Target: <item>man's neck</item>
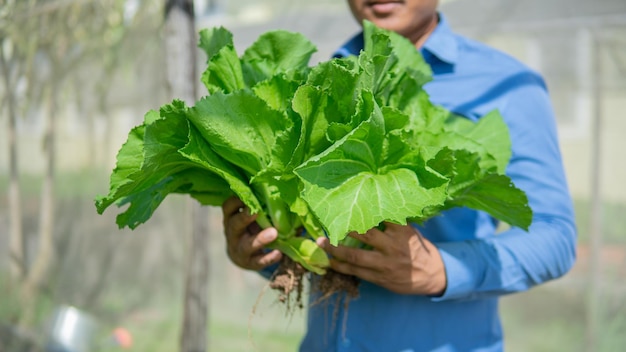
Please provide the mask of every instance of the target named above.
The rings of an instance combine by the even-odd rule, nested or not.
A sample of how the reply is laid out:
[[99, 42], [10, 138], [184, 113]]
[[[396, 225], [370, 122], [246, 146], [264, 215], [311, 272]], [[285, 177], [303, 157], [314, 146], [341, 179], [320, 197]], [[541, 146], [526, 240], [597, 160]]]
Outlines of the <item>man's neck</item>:
[[439, 22], [439, 17], [436, 13], [433, 17], [423, 29], [419, 31], [415, 37], [409, 38], [414, 44], [417, 49], [420, 49], [425, 43], [430, 35], [436, 28]]

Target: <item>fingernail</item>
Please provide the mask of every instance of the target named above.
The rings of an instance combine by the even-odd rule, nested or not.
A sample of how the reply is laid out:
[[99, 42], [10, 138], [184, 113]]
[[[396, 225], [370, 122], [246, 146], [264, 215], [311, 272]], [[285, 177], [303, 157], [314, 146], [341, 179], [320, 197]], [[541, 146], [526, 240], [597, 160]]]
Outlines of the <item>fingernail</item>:
[[272, 253], [272, 262], [277, 262], [281, 259], [282, 255], [280, 251], [278, 250], [274, 250]]
[[267, 241], [270, 242], [274, 240], [277, 236], [277, 232], [276, 229], [272, 228], [265, 229], [262, 235], [262, 239]]
[[327, 242], [325, 237], [320, 237], [316, 239], [316, 244], [322, 248], [325, 248]]

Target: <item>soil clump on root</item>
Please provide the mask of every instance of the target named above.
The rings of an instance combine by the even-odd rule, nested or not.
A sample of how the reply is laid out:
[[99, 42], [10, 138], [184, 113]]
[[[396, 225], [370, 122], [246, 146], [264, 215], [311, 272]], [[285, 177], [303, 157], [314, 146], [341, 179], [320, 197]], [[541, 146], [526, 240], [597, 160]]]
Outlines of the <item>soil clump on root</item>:
[[358, 297], [359, 293], [358, 288], [360, 280], [354, 276], [340, 273], [331, 269], [330, 268], [325, 275], [321, 276], [316, 288], [321, 294], [319, 301], [324, 301], [336, 293], [345, 293], [347, 299], [353, 299]]
[[[272, 289], [278, 291], [278, 300], [287, 305], [287, 310], [304, 307], [303, 297], [304, 279], [309, 272], [296, 262], [285, 256], [281, 261], [279, 266], [270, 279], [269, 286]], [[325, 274], [320, 276], [313, 288], [320, 293], [320, 297], [312, 304], [317, 304], [321, 303], [337, 293], [346, 295], [346, 301], [355, 298], [359, 295], [358, 289], [359, 281], [356, 277], [340, 273], [330, 269]]]
[[[304, 279], [313, 274], [305, 269], [299, 264], [288, 257], [284, 256], [278, 267], [270, 278], [267, 287], [278, 292], [278, 301], [286, 306], [286, 311], [288, 315], [294, 313], [295, 309], [302, 309], [304, 305], [303, 299]], [[335, 305], [333, 315], [334, 316], [332, 325], [335, 326], [339, 309], [339, 305], [343, 297], [344, 307], [347, 310], [350, 300], [358, 297], [359, 293], [358, 288], [360, 280], [353, 276], [347, 275], [328, 269], [326, 273], [313, 281], [311, 288], [319, 293], [319, 298], [312, 302], [311, 305], [322, 304], [330, 304], [329, 298], [335, 296]], [[264, 289], [259, 295], [250, 315], [248, 325], [248, 329], [250, 341], [254, 344], [252, 340], [250, 325], [260, 300], [263, 295]], [[344, 321], [344, 330], [345, 326], [346, 321]]]
[[278, 299], [281, 303], [285, 303], [288, 311], [293, 308], [291, 304], [292, 300], [292, 295], [295, 295], [294, 303], [297, 308], [303, 308], [302, 296], [303, 290], [303, 281], [304, 277], [307, 272], [301, 265], [287, 257], [284, 255], [278, 267], [272, 276], [269, 281], [269, 287], [274, 290], [278, 291]]

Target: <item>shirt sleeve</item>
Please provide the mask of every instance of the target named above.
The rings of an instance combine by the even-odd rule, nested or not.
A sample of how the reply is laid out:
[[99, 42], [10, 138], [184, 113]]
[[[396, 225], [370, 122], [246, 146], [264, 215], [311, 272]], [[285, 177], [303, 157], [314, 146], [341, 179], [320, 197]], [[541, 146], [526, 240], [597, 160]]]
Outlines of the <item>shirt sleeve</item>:
[[575, 260], [576, 232], [573, 207], [567, 184], [557, 137], [556, 124], [548, 94], [543, 85], [529, 80], [514, 85], [503, 97], [498, 107], [509, 127], [512, 145], [512, 156], [507, 172], [517, 187], [525, 191], [533, 212], [533, 221], [528, 232], [518, 228], [512, 228], [504, 232], [483, 238], [463, 241], [437, 243], [446, 269], [447, 287], [443, 295], [432, 300], [471, 299], [523, 291], [541, 283], [560, 277], [569, 271]]
[[279, 265], [278, 263], [271, 265], [262, 269], [257, 272], [266, 279], [271, 279]]

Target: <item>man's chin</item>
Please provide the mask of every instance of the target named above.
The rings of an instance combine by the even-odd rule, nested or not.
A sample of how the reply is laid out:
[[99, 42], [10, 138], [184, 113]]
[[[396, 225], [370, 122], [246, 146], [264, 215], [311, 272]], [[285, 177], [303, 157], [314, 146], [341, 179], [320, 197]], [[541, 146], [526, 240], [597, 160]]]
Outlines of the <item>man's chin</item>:
[[397, 32], [401, 31], [401, 29], [398, 23], [398, 21], [396, 17], [392, 15], [384, 17], [375, 17], [365, 18], [374, 24], [378, 27], [384, 29]]

